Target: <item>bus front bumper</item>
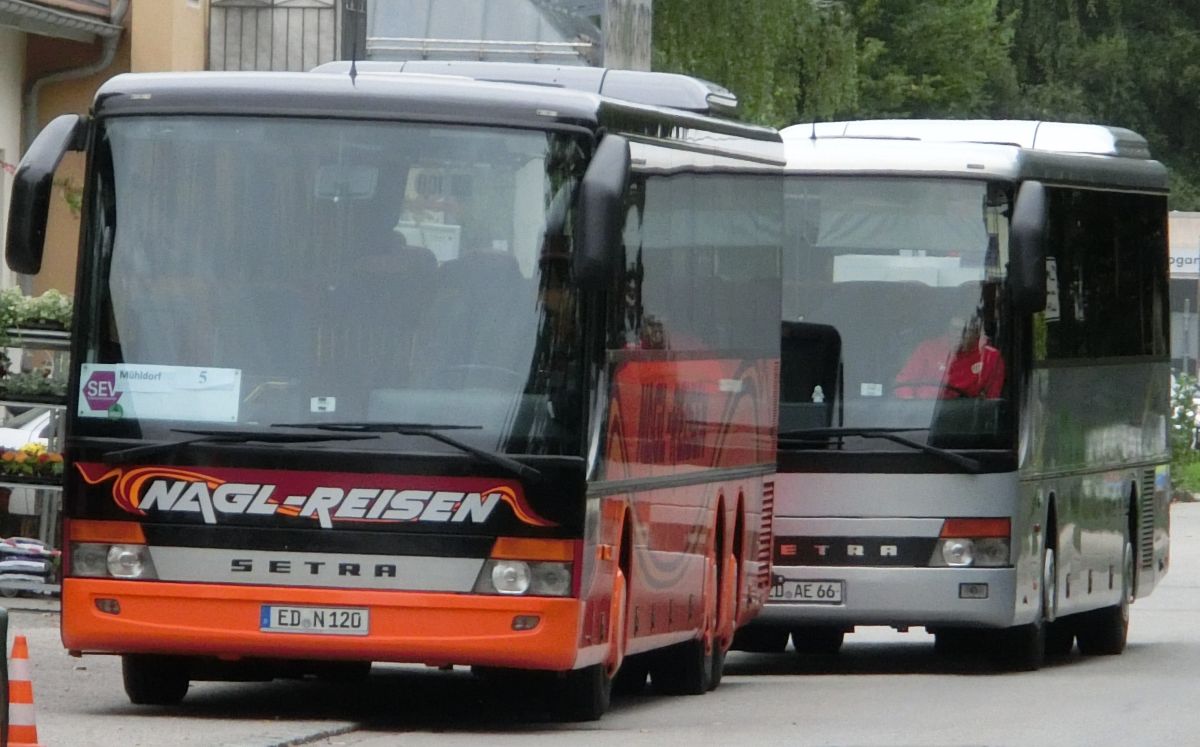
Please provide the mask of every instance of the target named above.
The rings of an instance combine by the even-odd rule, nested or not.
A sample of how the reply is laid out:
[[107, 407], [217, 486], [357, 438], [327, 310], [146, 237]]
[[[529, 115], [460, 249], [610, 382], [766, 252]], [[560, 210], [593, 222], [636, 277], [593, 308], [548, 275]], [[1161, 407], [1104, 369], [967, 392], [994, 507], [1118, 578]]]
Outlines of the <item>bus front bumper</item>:
[[815, 587], [795, 587], [799, 582], [821, 582], [841, 585], [841, 603], [830, 603], [814, 596], [808, 601], [785, 601], [772, 598], [752, 624], [773, 626], [832, 625], [851, 627], [856, 625], [1004, 627], [1033, 621], [1020, 619], [1015, 612], [1021, 600], [1015, 600], [1016, 576], [1014, 568], [906, 568], [802, 567], [774, 566], [772, 597], [780, 593], [780, 583], [790, 585], [793, 593]]
[[[581, 602], [576, 599], [489, 596], [485, 595], [196, 584], [66, 578], [62, 591], [62, 641], [71, 652], [121, 654], [135, 653], [217, 657], [228, 660], [257, 658], [388, 661], [439, 665], [455, 664], [565, 671], [588, 663], [586, 654], [599, 652], [580, 647]], [[263, 631], [262, 614], [267, 605], [369, 610], [366, 635]], [[524, 626], [535, 616], [538, 622], [529, 630], [515, 630], [518, 616]]]

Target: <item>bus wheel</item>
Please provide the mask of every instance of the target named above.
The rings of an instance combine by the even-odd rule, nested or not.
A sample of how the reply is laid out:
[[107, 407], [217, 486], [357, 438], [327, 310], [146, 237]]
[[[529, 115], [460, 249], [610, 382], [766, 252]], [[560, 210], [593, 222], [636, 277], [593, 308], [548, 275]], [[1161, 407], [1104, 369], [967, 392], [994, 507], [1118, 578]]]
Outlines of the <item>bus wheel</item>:
[[724, 663], [734, 635], [737, 619], [736, 603], [738, 591], [738, 579], [739, 569], [736, 557], [731, 554], [727, 557], [719, 579], [719, 594], [717, 604], [717, 627], [714, 635], [709, 686], [709, 690], [717, 689], [722, 680]]
[[715, 556], [710, 555], [707, 559], [705, 582], [705, 610], [702, 637], [665, 648], [653, 656], [650, 672], [655, 689], [664, 694], [679, 695], [700, 695], [713, 688], [713, 673], [723, 666], [723, 657], [718, 661], [714, 660], [721, 648], [717, 636], [717, 577]]
[[1122, 564], [1121, 599], [1118, 604], [1080, 615], [1079, 625], [1076, 634], [1081, 653], [1088, 655], [1114, 655], [1121, 654], [1126, 646], [1133, 581], [1134, 567], [1134, 554], [1131, 540], [1126, 536]]
[[140, 705], [175, 705], [182, 701], [189, 688], [189, 662], [186, 658], [154, 655], [128, 654], [122, 656], [122, 668], [124, 688], [132, 704]]
[[981, 649], [982, 631], [965, 628], [938, 628], [933, 631], [934, 637], [934, 648], [937, 655], [950, 657], [965, 656]]
[[1057, 604], [1057, 580], [1055, 549], [1047, 546], [1043, 552], [1042, 574], [1040, 584], [1039, 610], [1035, 622], [998, 631], [998, 639], [993, 650], [993, 659], [998, 666], [1009, 671], [1035, 671], [1043, 665], [1047, 650], [1047, 629], [1056, 618]]
[[834, 655], [838, 653], [844, 641], [845, 632], [844, 628], [825, 626], [805, 626], [794, 628], [791, 632], [791, 637], [794, 648], [798, 654]]
[[598, 664], [566, 672], [558, 682], [552, 683], [552, 702], [555, 714], [561, 721], [593, 721], [598, 719], [608, 710], [611, 695], [612, 681], [604, 664]]
[[756, 653], [779, 653], [785, 651], [788, 642], [789, 632], [786, 628], [760, 625], [754, 625], [737, 629], [731, 648], [735, 650]]
[[599, 719], [609, 708], [614, 682], [614, 675], [622, 669], [626, 640], [626, 612], [628, 591], [625, 576], [622, 570], [618, 569], [615, 575], [609, 614], [610, 642], [608, 655], [603, 663], [568, 672], [562, 675], [562, 681], [552, 683], [553, 705], [556, 714], [561, 720], [576, 721], [591, 721]]
[[638, 654], [625, 657], [613, 680], [612, 692], [616, 695], [638, 695], [644, 692], [646, 686], [650, 668], [649, 654]]

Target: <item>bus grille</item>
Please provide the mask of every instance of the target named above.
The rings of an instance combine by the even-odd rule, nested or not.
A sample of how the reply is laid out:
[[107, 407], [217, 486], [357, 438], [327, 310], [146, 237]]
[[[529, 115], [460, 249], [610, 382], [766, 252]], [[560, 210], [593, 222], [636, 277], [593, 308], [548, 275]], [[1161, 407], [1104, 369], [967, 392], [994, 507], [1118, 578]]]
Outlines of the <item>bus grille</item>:
[[758, 552], [759, 574], [758, 582], [761, 588], [769, 587], [771, 578], [773, 536], [772, 527], [774, 508], [774, 481], [765, 481], [763, 485], [761, 523]]
[[1155, 491], [1155, 468], [1145, 468], [1143, 472], [1140, 494], [1140, 502], [1138, 520], [1138, 536], [1140, 565], [1142, 569], [1153, 569], [1154, 559], [1155, 507], [1157, 497]]

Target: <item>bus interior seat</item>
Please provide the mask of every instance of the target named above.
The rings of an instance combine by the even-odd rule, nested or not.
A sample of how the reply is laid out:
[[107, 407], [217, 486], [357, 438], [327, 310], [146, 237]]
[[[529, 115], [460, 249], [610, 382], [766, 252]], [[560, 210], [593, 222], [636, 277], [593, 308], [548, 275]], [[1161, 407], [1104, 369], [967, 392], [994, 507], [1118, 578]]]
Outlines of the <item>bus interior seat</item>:
[[410, 361], [417, 324], [434, 294], [439, 263], [433, 252], [425, 247], [408, 245], [399, 240], [397, 245], [362, 258], [352, 270], [348, 285], [351, 296], [349, 307], [352, 311], [345, 325], [350, 337], [350, 347], [358, 358], [369, 363], [364, 368], [374, 380], [382, 379], [392, 384], [400, 384], [405, 366], [396, 365], [396, 361]]
[[422, 375], [426, 385], [458, 387], [496, 380], [496, 376], [509, 377], [504, 387], [513, 385], [517, 375], [524, 379], [530, 367], [537, 320], [532, 308], [522, 308], [534, 303], [533, 283], [522, 275], [516, 258], [506, 251], [480, 250], [462, 254], [441, 264], [437, 271], [435, 285], [415, 334], [412, 364]]
[[[831, 325], [800, 322], [783, 322], [781, 342], [780, 395], [781, 402], [780, 431], [829, 426], [833, 407], [838, 395], [839, 373], [841, 365], [841, 337], [836, 327]], [[821, 387], [819, 396], [816, 388]]]

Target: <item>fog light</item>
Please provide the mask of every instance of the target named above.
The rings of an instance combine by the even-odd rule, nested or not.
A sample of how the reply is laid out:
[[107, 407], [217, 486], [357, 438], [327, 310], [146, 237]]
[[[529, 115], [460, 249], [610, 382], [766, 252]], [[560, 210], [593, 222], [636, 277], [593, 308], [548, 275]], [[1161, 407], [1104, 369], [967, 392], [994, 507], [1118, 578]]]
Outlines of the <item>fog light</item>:
[[948, 539], [943, 541], [942, 548], [942, 557], [948, 566], [963, 567], [972, 565], [974, 561], [974, 542], [969, 539]]
[[989, 593], [988, 584], [984, 583], [961, 583], [959, 586], [959, 597], [962, 599], [987, 599]]
[[518, 615], [513, 618], [512, 626], [513, 630], [520, 631], [531, 630], [537, 627], [540, 622], [540, 617], [535, 615]]
[[528, 563], [517, 560], [498, 560], [493, 567], [491, 574], [492, 583], [496, 591], [501, 594], [523, 594], [528, 591], [531, 581], [531, 575]]
[[98, 610], [102, 612], [115, 615], [120, 614], [121, 610], [119, 601], [115, 599], [103, 598], [95, 599], [95, 605]]

